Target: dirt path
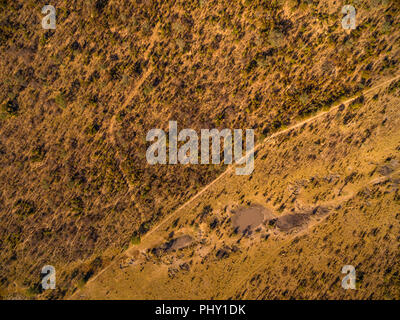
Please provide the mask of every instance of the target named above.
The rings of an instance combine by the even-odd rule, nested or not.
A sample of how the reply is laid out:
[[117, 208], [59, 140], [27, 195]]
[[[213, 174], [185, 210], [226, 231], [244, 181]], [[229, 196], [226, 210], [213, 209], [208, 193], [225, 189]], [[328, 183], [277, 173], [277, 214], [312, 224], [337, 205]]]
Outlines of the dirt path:
[[[265, 267], [265, 263], [261, 263], [257, 265], [243, 277], [231, 291], [224, 299], [227, 299], [233, 296], [239, 289], [241, 287], [250, 279], [254, 276], [254, 274], [258, 273], [262, 271], [263, 267]], [[328, 214], [318, 220], [310, 221], [305, 229], [298, 232], [294, 234], [289, 236], [289, 239], [293, 239], [300, 236], [305, 234], [311, 229], [317, 225], [322, 223], [328, 218], [329, 214]], [[354, 197], [357, 193], [363, 189], [363, 186], [361, 189], [355, 190], [348, 195], [336, 201], [331, 201], [323, 204], [325, 206], [336, 206], [345, 202], [349, 200]], [[368, 182], [371, 186], [380, 180], [373, 179]], [[385, 179], [394, 175], [394, 173], [386, 177], [382, 177]]]
[[[400, 75], [397, 75], [371, 88], [359, 93], [354, 97], [348, 99], [332, 107], [328, 111], [321, 112], [316, 115], [273, 134], [266, 138], [260, 143], [254, 147], [254, 149], [240, 159], [237, 163], [240, 163], [253, 152], [257, 151], [261, 147], [266, 143], [272, 139], [304, 125], [322, 117], [338, 109], [342, 104], [346, 105], [354, 101], [360, 94], [366, 95], [372, 93], [396, 80], [400, 79]], [[207, 185], [198, 193], [187, 201], [153, 228], [142, 237], [142, 241], [147, 238], [168, 222], [175, 218], [178, 213], [210, 189], [210, 188], [227, 175], [236, 167], [232, 164], [219, 176], [217, 178]], [[115, 257], [113, 261], [95, 276], [88, 281], [86, 285], [87, 285], [94, 281], [117, 262], [119, 258], [124, 256], [133, 247], [131, 247], [116, 257]], [[248, 279], [247, 275], [242, 281], [240, 281], [237, 287], [238, 288]], [[79, 289], [74, 294], [70, 296], [70, 300], [80, 293]], [[254, 271], [257, 271], [258, 267]], [[248, 273], [253, 274], [254, 272]]]

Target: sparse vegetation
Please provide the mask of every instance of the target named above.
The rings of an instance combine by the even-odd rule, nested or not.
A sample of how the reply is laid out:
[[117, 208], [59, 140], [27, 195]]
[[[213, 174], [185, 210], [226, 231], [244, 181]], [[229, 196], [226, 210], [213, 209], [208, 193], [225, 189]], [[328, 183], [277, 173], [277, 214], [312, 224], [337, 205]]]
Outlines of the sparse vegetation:
[[[177, 1], [57, 1], [57, 30], [43, 30], [40, 25], [40, 10], [33, 1], [0, 1], [0, 69], [2, 77], [0, 85], [0, 214], [1, 276], [8, 280], [1, 284], [2, 296], [14, 291], [13, 283], [28, 280], [29, 286], [37, 280], [25, 270], [37, 270], [52, 257], [59, 266], [57, 281], [66, 289], [57, 293], [57, 298], [69, 297], [76, 286], [84, 288], [87, 282], [101, 267], [86, 267], [100, 254], [104, 266], [130, 245], [142, 246], [149, 231], [225, 170], [226, 166], [149, 166], [146, 161], [146, 133], [153, 128], [166, 128], [169, 119], [176, 120], [181, 128], [255, 128], [257, 137], [266, 137], [333, 105], [397, 74], [399, 58], [399, 4], [394, 1], [358, 1], [360, 17], [356, 31], [346, 32], [341, 28], [339, 10], [328, 1]], [[323, 157], [331, 159], [327, 167], [344, 160], [355, 145], [359, 148], [376, 138], [380, 128], [399, 127], [383, 112], [378, 123], [315, 143], [303, 155], [303, 140], [283, 151], [279, 144], [265, 157], [278, 153], [282, 158], [274, 158], [274, 167], [267, 167], [263, 176], [274, 176], [275, 189], [269, 185], [262, 187], [283, 214], [298, 200], [298, 194], [277, 193], [289, 158], [297, 163], [307, 159], [311, 167]], [[228, 222], [210, 197], [200, 202], [196, 216], [191, 217], [193, 229], [207, 233], [215, 215], [221, 215], [213, 233], [223, 242], [225, 236], [219, 228]], [[343, 128], [358, 124], [368, 98], [338, 116]], [[330, 193], [316, 185], [306, 184], [313, 202], [329, 199]], [[390, 194], [392, 203], [399, 196], [389, 188], [375, 193], [372, 200]], [[380, 94], [376, 103], [386, 94], [398, 95], [399, 81]], [[228, 257], [221, 260], [229, 262], [237, 256], [244, 258], [229, 244]], [[185, 260], [186, 265], [173, 274], [178, 278], [180, 270], [193, 272], [194, 266]], [[182, 217], [169, 231], [187, 226]], [[50, 292], [37, 293], [33, 288], [27, 295], [51, 296]], [[248, 194], [242, 190], [238, 203], [246, 203]], [[238, 234], [229, 239], [243, 243], [247, 241]], [[264, 192], [259, 185], [253, 185], [260, 196]], [[203, 256], [205, 264], [216, 255]], [[309, 282], [296, 285], [307, 289]], [[333, 188], [341, 189], [341, 180]], [[322, 129], [306, 127], [311, 132]], [[266, 244], [272, 243], [272, 234]]]

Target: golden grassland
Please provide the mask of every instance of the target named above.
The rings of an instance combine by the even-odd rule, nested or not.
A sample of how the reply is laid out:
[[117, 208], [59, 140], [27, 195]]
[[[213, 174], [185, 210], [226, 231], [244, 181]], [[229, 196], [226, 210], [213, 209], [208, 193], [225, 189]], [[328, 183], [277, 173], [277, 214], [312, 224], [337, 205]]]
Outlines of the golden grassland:
[[[399, 107], [400, 99], [399, 80], [363, 96], [363, 104], [358, 98], [294, 129], [290, 129], [264, 142], [257, 151], [254, 173], [248, 177], [240, 177], [231, 172], [225, 175], [203, 193], [143, 238], [140, 244], [133, 245], [97, 277], [75, 293], [71, 298], [90, 299], [345, 299], [400, 299], [399, 263], [400, 231], [400, 135], [398, 128], [400, 121]], [[232, 219], [235, 208], [256, 205], [264, 207], [268, 213], [264, 222], [249, 232], [235, 232]], [[354, 265], [357, 273], [357, 290], [344, 290], [341, 285], [342, 277], [341, 270], [344, 265]], [[193, 242], [185, 248], [174, 250], [160, 250], [163, 244], [183, 236], [192, 236]]]
[[[343, 1], [272, 1], [266, 0], [244, 1], [192, 1], [119, 0], [57, 1], [57, 30], [41, 29], [41, 7], [33, 0], [0, 1], [0, 243], [0, 296], [62, 299], [77, 291], [135, 243], [157, 228], [160, 222], [222, 173], [225, 166], [149, 166], [146, 161], [146, 133], [153, 128], [167, 129], [169, 120], [176, 120], [180, 128], [206, 129], [217, 128], [254, 128], [259, 141], [270, 135], [396, 75], [400, 58], [399, 3], [393, 0], [345, 1], [357, 7], [357, 29], [346, 33], [341, 25]], [[56, 267], [58, 287], [53, 291], [41, 292], [40, 269], [49, 264]], [[334, 162], [347, 159], [346, 150], [340, 150]], [[273, 178], [277, 186], [288, 178], [278, 174]], [[310, 156], [306, 166], [313, 167], [316, 155]], [[274, 191], [273, 201], [282, 204]], [[286, 159], [274, 159], [276, 166]], [[252, 201], [243, 194], [241, 201]], [[226, 281], [218, 278], [221, 287]]]

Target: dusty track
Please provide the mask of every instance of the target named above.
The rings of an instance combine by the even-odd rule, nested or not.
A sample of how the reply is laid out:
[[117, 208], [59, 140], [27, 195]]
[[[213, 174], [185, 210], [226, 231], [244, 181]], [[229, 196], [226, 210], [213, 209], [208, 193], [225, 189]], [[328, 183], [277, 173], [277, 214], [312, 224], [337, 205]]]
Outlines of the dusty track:
[[[357, 95], [344, 101], [343, 101], [327, 110], [293, 125], [281, 131], [275, 133], [267, 137], [260, 143], [256, 145], [252, 151], [244, 156], [241, 160], [247, 157], [251, 152], [255, 152], [266, 143], [272, 139], [304, 125], [320, 118], [338, 109], [342, 104], [346, 105], [354, 101], [360, 94], [366, 95], [370, 94], [381, 88], [386, 86], [396, 80], [400, 79], [400, 75], [390, 78], [371, 88], [361, 92]], [[172, 219], [176, 217], [179, 212], [210, 189], [214, 185], [220, 180], [232, 171], [235, 167], [235, 165], [230, 165], [220, 176], [207, 185], [198, 193], [187, 201], [172, 213], [164, 219], [156, 226], [143, 236], [141, 240], [144, 240]], [[113, 261], [95, 276], [88, 281], [86, 285], [96, 280], [101, 275], [117, 262], [119, 258], [126, 254], [131, 248], [128, 249], [116, 257], [115, 257]], [[73, 299], [79, 294], [80, 290], [77, 290], [69, 299]], [[249, 278], [247, 276], [238, 284], [237, 288], [245, 282]]]

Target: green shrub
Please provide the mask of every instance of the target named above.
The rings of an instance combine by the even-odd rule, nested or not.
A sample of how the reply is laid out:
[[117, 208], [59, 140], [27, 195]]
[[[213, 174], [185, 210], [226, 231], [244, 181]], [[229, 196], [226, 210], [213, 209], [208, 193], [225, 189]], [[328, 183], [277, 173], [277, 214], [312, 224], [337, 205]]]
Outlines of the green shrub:
[[36, 147], [31, 153], [31, 161], [34, 162], [40, 162], [44, 159], [45, 155], [45, 152], [43, 148], [41, 147]]
[[136, 233], [135, 232], [133, 236], [132, 234], [131, 241], [131, 243], [132, 245], [136, 245], [140, 244], [141, 240], [140, 235], [139, 235]]
[[14, 203], [14, 208], [16, 209], [15, 213], [20, 216], [25, 217], [26, 217], [33, 214], [36, 210], [36, 207], [33, 201], [20, 199]]
[[64, 95], [62, 92], [60, 93], [56, 96], [55, 101], [58, 106], [62, 108], [66, 108], [67, 104], [66, 105], [66, 100]]
[[16, 116], [18, 113], [19, 109], [19, 105], [16, 99], [12, 99], [14, 100], [10, 100], [1, 106], [3, 107], [1, 108], [3, 113], [8, 115], [11, 116]]

